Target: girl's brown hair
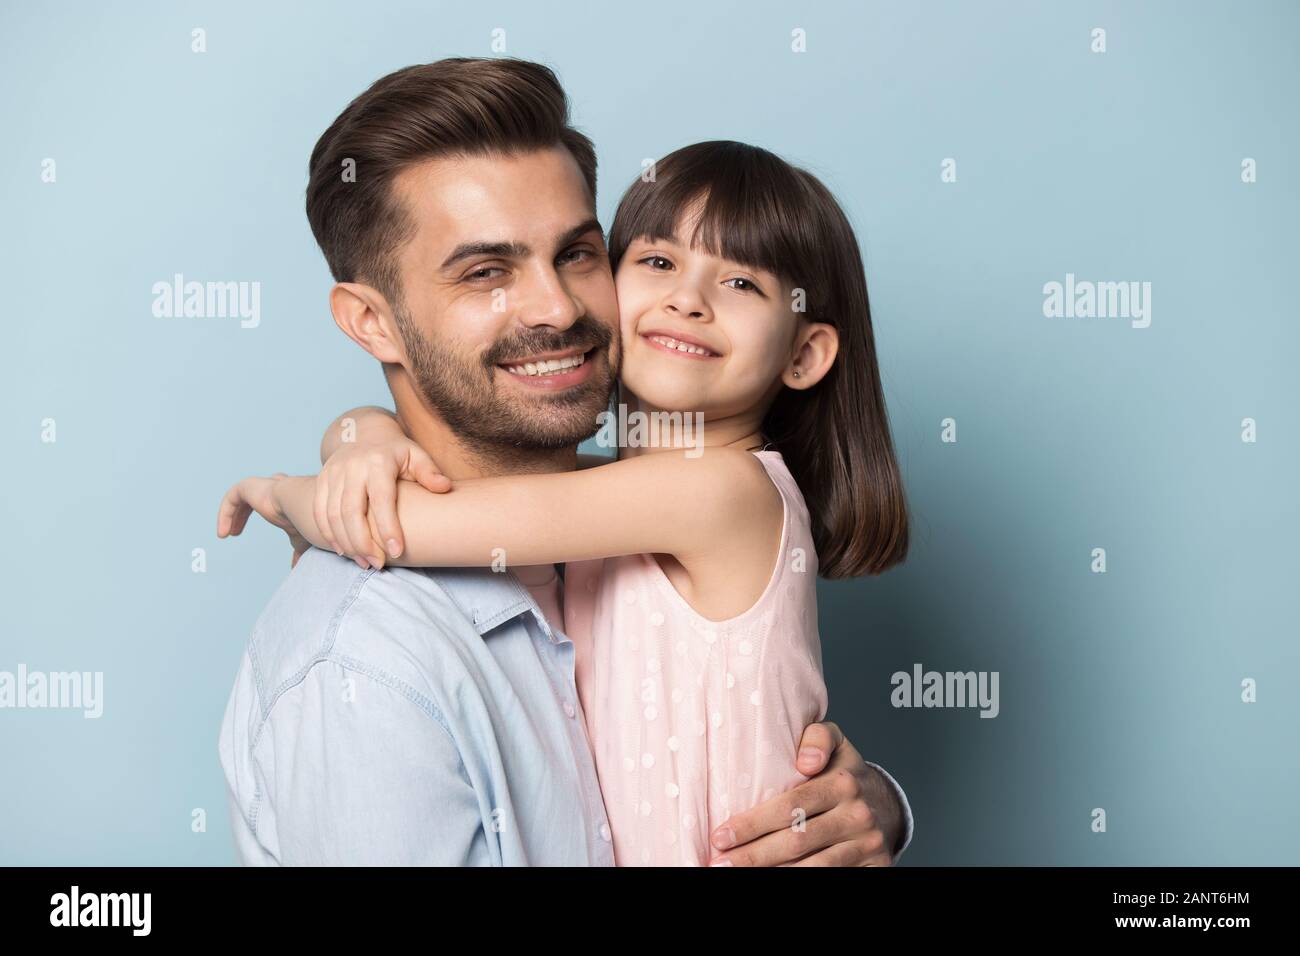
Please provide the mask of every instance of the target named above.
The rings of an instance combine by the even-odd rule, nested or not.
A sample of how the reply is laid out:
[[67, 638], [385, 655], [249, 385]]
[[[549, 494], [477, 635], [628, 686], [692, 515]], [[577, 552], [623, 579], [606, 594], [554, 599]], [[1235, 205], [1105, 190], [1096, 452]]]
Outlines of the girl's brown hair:
[[[804, 295], [804, 319], [833, 325], [839, 334], [839, 354], [825, 378], [801, 392], [783, 387], [764, 418], [763, 430], [782, 455], [808, 502], [821, 575], [830, 579], [880, 573], [906, 558], [909, 525], [904, 491], [893, 448], [877, 362], [863, 261], [854, 232], [837, 201], [817, 178], [764, 149], [732, 141], [710, 141], [681, 148], [655, 163], [652, 176], [641, 176], [621, 199], [608, 240], [614, 269], [634, 239], [678, 239], [714, 255], [775, 274]], [[703, 207], [692, 237], [675, 236], [684, 213], [702, 199]]]

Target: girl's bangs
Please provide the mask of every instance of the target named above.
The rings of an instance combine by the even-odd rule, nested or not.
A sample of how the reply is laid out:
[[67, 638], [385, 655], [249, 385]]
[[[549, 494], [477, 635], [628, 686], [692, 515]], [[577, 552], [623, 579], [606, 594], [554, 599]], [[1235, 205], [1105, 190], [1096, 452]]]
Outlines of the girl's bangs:
[[620, 257], [634, 239], [670, 239], [716, 256], [790, 280], [803, 271], [806, 247], [815, 238], [795, 210], [806, 207], [806, 188], [792, 168], [765, 151], [738, 143], [704, 144], [674, 153], [656, 172], [656, 181], [640, 180], [628, 191], [619, 209], [611, 235], [611, 252]]

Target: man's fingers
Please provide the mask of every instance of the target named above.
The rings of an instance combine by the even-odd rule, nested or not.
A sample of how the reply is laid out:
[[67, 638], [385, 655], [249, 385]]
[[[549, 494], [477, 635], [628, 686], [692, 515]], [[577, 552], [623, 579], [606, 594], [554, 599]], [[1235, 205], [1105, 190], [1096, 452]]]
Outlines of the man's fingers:
[[[790, 864], [852, 838], [860, 832], [857, 824], [838, 808], [815, 814], [806, 808], [798, 808], [801, 812], [791, 811], [785, 826], [719, 855], [735, 866], [772, 866]], [[716, 857], [710, 864], [718, 862]]]
[[893, 863], [890, 855], [883, 848], [883, 835], [874, 830], [875, 836], [861, 839], [837, 843], [787, 865], [797, 867], [858, 867], [877, 866], [888, 867]]
[[[721, 851], [748, 843], [773, 832], [790, 827], [800, 812], [806, 820], [839, 804], [841, 798], [850, 799], [856, 795], [857, 783], [850, 773], [819, 776], [845, 738], [835, 722], [825, 721], [808, 725], [801, 736], [795, 767], [800, 773], [814, 778], [749, 810], [726, 821], [711, 834], [711, 846]], [[851, 783], [855, 790], [854, 794], [844, 794]]]
[[710, 842], [714, 849], [721, 851], [748, 843], [766, 835], [788, 829], [799, 819], [808, 820], [837, 805], [839, 800], [834, 781], [815, 779], [807, 781], [744, 812], [728, 818], [711, 835]]
[[825, 721], [811, 724], [806, 727], [801, 738], [796, 760], [796, 770], [806, 776], [819, 774], [829, 761], [831, 756], [840, 745], [844, 738], [842, 731], [834, 722]]

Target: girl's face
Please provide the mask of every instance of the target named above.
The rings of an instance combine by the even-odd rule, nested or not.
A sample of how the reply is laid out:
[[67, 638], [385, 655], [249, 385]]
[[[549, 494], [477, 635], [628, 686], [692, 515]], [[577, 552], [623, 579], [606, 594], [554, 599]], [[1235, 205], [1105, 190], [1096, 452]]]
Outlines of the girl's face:
[[[628, 246], [615, 275], [622, 342], [622, 384], [645, 404], [664, 411], [703, 412], [707, 420], [762, 412], [779, 387], [794, 355], [798, 317], [791, 308], [790, 290], [773, 274], [734, 263], [689, 246], [683, 241], [637, 239]], [[678, 235], [690, 235], [690, 226], [678, 229]]]

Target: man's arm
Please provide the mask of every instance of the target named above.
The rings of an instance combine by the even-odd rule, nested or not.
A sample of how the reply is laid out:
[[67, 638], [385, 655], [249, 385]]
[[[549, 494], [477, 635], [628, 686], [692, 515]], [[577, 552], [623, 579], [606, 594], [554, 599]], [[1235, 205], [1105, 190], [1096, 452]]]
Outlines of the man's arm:
[[[494, 862], [484, 828], [477, 794], [465, 775], [455, 742], [423, 696], [380, 673], [362, 673], [328, 660], [314, 663], [302, 680], [277, 697], [250, 750], [253, 773], [244, 775], [241, 787], [231, 779], [235, 799], [246, 806], [244, 817], [253, 821], [255, 840], [273, 860], [283, 865], [418, 865], [455, 866], [488, 865]], [[249, 794], [254, 777], [260, 787]]]
[[[796, 769], [813, 778], [721, 824], [710, 837], [718, 852], [711, 865], [771, 866], [775, 865], [890, 866], [910, 843], [913, 825], [911, 809], [898, 782], [878, 765], [866, 762], [833, 722], [809, 724], [800, 740]], [[802, 830], [790, 826], [796, 810], [802, 810], [806, 825]]]
[[897, 814], [901, 819], [901, 831], [892, 843], [896, 848], [892, 854], [891, 863], [895, 863], [910, 844], [913, 835], [914, 821], [910, 804], [902, 787], [893, 776], [880, 765], [871, 761], [866, 761], [866, 765], [875, 771], [873, 794], [866, 799], [870, 807], [878, 807], [894, 806]]

